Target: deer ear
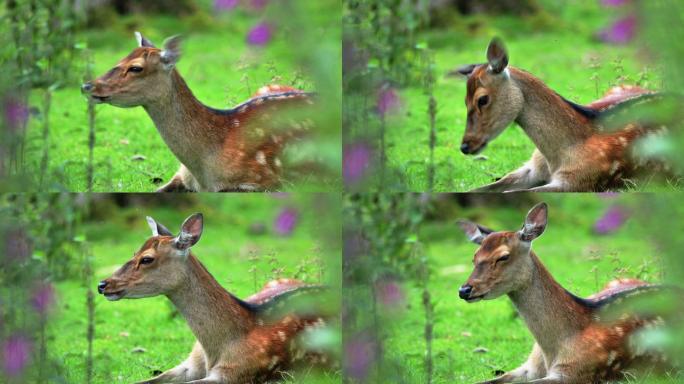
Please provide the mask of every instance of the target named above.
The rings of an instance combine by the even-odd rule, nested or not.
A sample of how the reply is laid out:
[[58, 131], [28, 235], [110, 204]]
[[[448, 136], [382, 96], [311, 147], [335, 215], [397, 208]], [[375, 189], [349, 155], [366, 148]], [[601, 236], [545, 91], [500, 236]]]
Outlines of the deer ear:
[[487, 59], [489, 64], [489, 68], [492, 72], [497, 74], [502, 72], [507, 66], [508, 62], [508, 57], [506, 49], [501, 39], [496, 37], [491, 40], [487, 49]]
[[144, 37], [140, 32], [136, 31], [135, 34], [136, 39], [139, 47], [146, 47], [155, 48], [154, 44], [149, 40]]
[[481, 244], [485, 237], [494, 231], [488, 228], [464, 219], [457, 220], [458, 225], [463, 231], [471, 242], [478, 244]]
[[165, 69], [172, 69], [179, 60], [181, 55], [180, 44], [181, 46], [182, 39], [180, 35], [176, 35], [166, 39], [163, 44], [163, 49], [161, 53], [161, 61], [164, 65]]
[[174, 242], [175, 247], [180, 250], [185, 250], [196, 244], [199, 240], [203, 230], [203, 215], [200, 213], [195, 213], [186, 219], [182, 225], [180, 234], [176, 238]]
[[173, 235], [166, 227], [159, 223], [155, 221], [152, 217], [148, 216], [147, 215], [146, 219], [149, 226], [152, 232], [153, 236], [173, 236]]
[[544, 231], [547, 224], [548, 212], [548, 207], [546, 203], [542, 202], [533, 207], [528, 213], [522, 228], [519, 233], [521, 240], [529, 242], [540, 236]]
[[467, 64], [469, 65], [464, 65], [452, 70], [447, 73], [447, 76], [452, 77], [458, 77], [462, 76], [469, 77], [471, 76], [474, 69], [481, 65], [482, 64]]

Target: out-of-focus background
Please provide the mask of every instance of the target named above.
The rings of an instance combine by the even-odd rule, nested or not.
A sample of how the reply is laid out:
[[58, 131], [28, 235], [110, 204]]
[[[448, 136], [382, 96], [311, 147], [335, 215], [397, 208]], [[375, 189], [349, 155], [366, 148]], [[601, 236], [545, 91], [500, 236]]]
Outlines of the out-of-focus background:
[[[636, 278], [655, 283], [671, 284], [682, 287], [684, 264], [681, 255], [684, 208], [681, 194], [480, 194], [364, 194], [347, 196], [344, 203], [343, 315], [345, 374], [351, 383], [471, 383], [487, 380], [522, 365], [531, 350], [533, 337], [507, 297], [469, 304], [458, 297], [458, 290], [472, 271], [472, 258], [478, 246], [467, 240], [455, 221], [464, 217], [495, 230], [519, 230], [530, 207], [543, 200], [549, 205], [549, 218], [545, 233], [533, 242], [533, 249], [559, 284], [580, 297], [587, 297], [615, 278]], [[672, 358], [681, 360], [684, 350], [683, 306], [680, 298], [637, 304], [636, 310], [662, 314], [671, 321], [667, 329], [646, 334], [639, 342], [649, 348], [665, 348]], [[680, 383], [683, 375], [675, 371], [661, 377], [647, 372], [623, 383]]]
[[[177, 234], [184, 219], [196, 211], [204, 213], [204, 232], [192, 251], [222, 286], [238, 297], [245, 298], [261, 289], [265, 283], [275, 278], [295, 278], [315, 284], [324, 284], [332, 287], [324, 302], [312, 304], [325, 313], [338, 313], [340, 302], [340, 196], [335, 194], [190, 195], [163, 197], [148, 195], [5, 194], [0, 197], [0, 380], [4, 383], [128, 383], [149, 378], [178, 364], [186, 358], [195, 339], [183, 318], [165, 296], [110, 302], [96, 292], [97, 283], [110, 275], [128, 260], [151, 235], [144, 217], [151, 216]], [[333, 318], [330, 327], [309, 340], [338, 357], [341, 344], [339, 326]], [[340, 373], [312, 371], [293, 372], [288, 382], [335, 383], [340, 381]]]
[[[538, 77], [559, 94], [579, 104], [587, 104], [599, 98], [613, 86], [621, 84], [637, 85], [648, 89], [681, 94], [684, 78], [681, 61], [684, 56], [684, 4], [676, 1], [620, 0], [531, 0], [513, 1], [485, 0], [363, 1], [345, 0], [343, 14], [344, 35], [343, 50], [344, 103], [343, 107], [344, 177], [348, 187], [355, 190], [378, 188], [406, 191], [465, 192], [490, 182], [522, 165], [532, 154], [535, 146], [518, 126], [513, 123], [478, 156], [463, 155], [459, 149], [466, 124], [465, 79], [446, 75], [461, 65], [486, 62], [486, 48], [492, 37], [499, 36], [508, 47], [509, 65], [523, 69]], [[684, 139], [680, 127], [669, 124], [674, 136], [647, 143], [644, 153], [667, 156], [678, 167], [684, 164], [676, 149]], [[680, 189], [678, 181], [663, 183], [648, 179], [627, 187], [629, 191], [670, 191]], [[663, 121], [672, 121], [673, 111], [650, 106], [648, 111]]]
[[183, 35], [182, 56], [177, 67], [196, 97], [205, 104], [218, 109], [230, 108], [246, 100], [261, 87], [268, 84], [287, 85], [318, 93], [316, 116], [311, 116], [318, 124], [314, 133], [283, 159], [285, 163], [317, 165], [289, 176], [283, 190], [306, 191], [340, 190], [341, 25], [339, 3], [335, 1], [197, 0], [150, 1], [110, 0], [78, 1], [74, 0], [8, 0], [0, 3], [0, 60], [2, 67], [0, 78], [0, 190], [60, 191], [151, 192], [169, 180], [178, 169], [179, 163], [160, 137], [152, 121], [142, 108], [123, 109], [104, 104], [95, 106], [95, 122], [90, 125], [86, 98], [79, 92], [82, 82], [103, 75], [137, 46], [133, 31], [139, 31], [159, 47], [168, 36]]

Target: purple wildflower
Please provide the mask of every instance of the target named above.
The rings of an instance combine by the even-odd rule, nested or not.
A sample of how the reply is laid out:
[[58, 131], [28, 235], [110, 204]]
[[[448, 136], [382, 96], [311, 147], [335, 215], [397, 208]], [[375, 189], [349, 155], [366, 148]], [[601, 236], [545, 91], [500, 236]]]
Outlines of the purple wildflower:
[[629, 0], [601, 0], [601, 4], [604, 6], [609, 7], [616, 7], [620, 6], [625, 5], [631, 1]]
[[25, 231], [20, 228], [7, 230], [5, 237], [5, 256], [11, 261], [15, 261], [20, 262], [25, 259], [30, 255], [31, 251], [30, 243]]
[[8, 126], [10, 130], [15, 132], [21, 128], [23, 128], [29, 116], [29, 110], [28, 106], [14, 99], [7, 99], [4, 104], [4, 116]]
[[621, 227], [624, 224], [628, 217], [628, 214], [619, 206], [615, 205], [608, 208], [608, 209], [599, 220], [597, 220], [594, 226], [594, 231], [599, 234], [607, 234], [615, 231]]
[[394, 88], [390, 87], [383, 87], [378, 94], [377, 99], [377, 110], [380, 115], [384, 116], [395, 111], [400, 107], [401, 103], [398, 93]]
[[249, 32], [247, 36], [247, 43], [251, 45], [260, 46], [266, 45], [271, 39], [272, 35], [272, 31], [270, 26], [266, 23], [262, 22], [253, 27]]
[[33, 295], [31, 299], [31, 303], [34, 309], [41, 315], [46, 315], [54, 303], [54, 288], [51, 283], [46, 283], [41, 285], [34, 290]]
[[377, 353], [377, 344], [370, 336], [367, 332], [354, 335], [349, 341], [345, 343], [345, 352], [344, 367], [345, 377], [361, 382], [363, 382], [369, 374], [370, 368], [375, 361]]
[[630, 42], [634, 37], [636, 32], [637, 22], [635, 15], [630, 15], [616, 21], [609, 27], [603, 30], [599, 31], [598, 36], [600, 39], [606, 42], [616, 44], [624, 44]]
[[239, 0], [215, 0], [214, 5], [215, 9], [220, 11], [224, 11], [231, 10], [235, 8], [239, 5]]
[[385, 307], [389, 309], [400, 309], [404, 306], [406, 297], [404, 292], [399, 282], [391, 278], [383, 278], [375, 282], [375, 287], [376, 299]]
[[343, 175], [344, 179], [347, 184], [358, 182], [364, 175], [370, 164], [371, 156], [371, 149], [366, 143], [357, 143], [355, 144], [351, 144], [346, 146], [343, 151]]
[[19, 376], [29, 362], [30, 358], [31, 342], [22, 336], [16, 335], [8, 338], [2, 345], [3, 368], [7, 376]]
[[274, 229], [277, 234], [282, 235], [290, 235], [296, 227], [299, 215], [296, 209], [290, 208], [284, 208], [278, 215], [275, 220], [274, 225]]

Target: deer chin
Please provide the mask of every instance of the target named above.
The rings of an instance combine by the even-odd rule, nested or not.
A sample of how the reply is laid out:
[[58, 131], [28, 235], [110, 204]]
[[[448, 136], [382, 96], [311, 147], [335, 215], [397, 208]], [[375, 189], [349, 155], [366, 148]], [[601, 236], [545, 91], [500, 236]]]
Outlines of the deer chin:
[[100, 104], [108, 102], [110, 98], [110, 96], [98, 96], [90, 94], [90, 99], [94, 101], [96, 104]]
[[105, 298], [109, 301], [117, 301], [125, 297], [125, 292], [126, 291], [122, 290], [121, 291], [113, 292], [105, 292], [104, 294]]
[[469, 298], [465, 299], [464, 300], [469, 303], [473, 303], [485, 299], [485, 295], [486, 297], [489, 292], [486, 292], [486, 293], [480, 295], [468, 297]]
[[470, 151], [469, 155], [477, 155], [483, 151], [486, 147], [488, 143], [488, 142], [486, 139], [480, 146], [471, 151]]

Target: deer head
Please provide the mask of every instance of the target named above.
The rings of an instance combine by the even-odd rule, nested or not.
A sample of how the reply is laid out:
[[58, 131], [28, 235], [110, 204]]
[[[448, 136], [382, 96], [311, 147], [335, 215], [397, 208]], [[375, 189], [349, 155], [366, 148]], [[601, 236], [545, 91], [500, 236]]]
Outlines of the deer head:
[[487, 57], [488, 63], [467, 65], [459, 68], [457, 72], [468, 77], [466, 98], [467, 116], [466, 128], [460, 149], [465, 154], [476, 154], [483, 150], [489, 141], [493, 140], [511, 123], [517, 118], [523, 108], [523, 96], [521, 91], [512, 80], [507, 66], [508, 62], [508, 55], [505, 47], [500, 39], [494, 37], [489, 44], [487, 51]]
[[148, 223], [152, 231], [152, 235], [133, 256], [130, 260], [121, 267], [109, 278], [102, 281], [98, 284], [98, 291], [111, 301], [127, 298], [131, 299], [149, 297], [167, 293], [179, 287], [187, 278], [189, 268], [188, 259], [191, 247], [199, 241], [203, 228], [203, 216], [199, 212], [187, 218], [181, 227], [180, 233], [175, 237], [166, 227], [147, 216]]
[[92, 82], [88, 82], [82, 85], [82, 92], [88, 96], [97, 103], [107, 103], [120, 107], [132, 107], [145, 105], [156, 100], [163, 100], [173, 91], [172, 76], [175, 65], [180, 57], [180, 44], [181, 40], [179, 36], [174, 36], [166, 39], [163, 45], [163, 49], [158, 49], [138, 32], [135, 32], [139, 46], [106, 73]]
[[543, 233], [547, 223], [547, 207], [546, 203], [540, 203], [530, 210], [521, 229], [516, 231], [495, 232], [479, 225], [466, 220], [460, 220], [458, 224], [471, 242], [481, 245], [475, 254], [473, 261], [474, 269], [467, 281], [459, 290], [459, 296], [469, 302], [493, 299], [525, 286], [532, 279], [533, 261], [530, 254], [531, 242]]

